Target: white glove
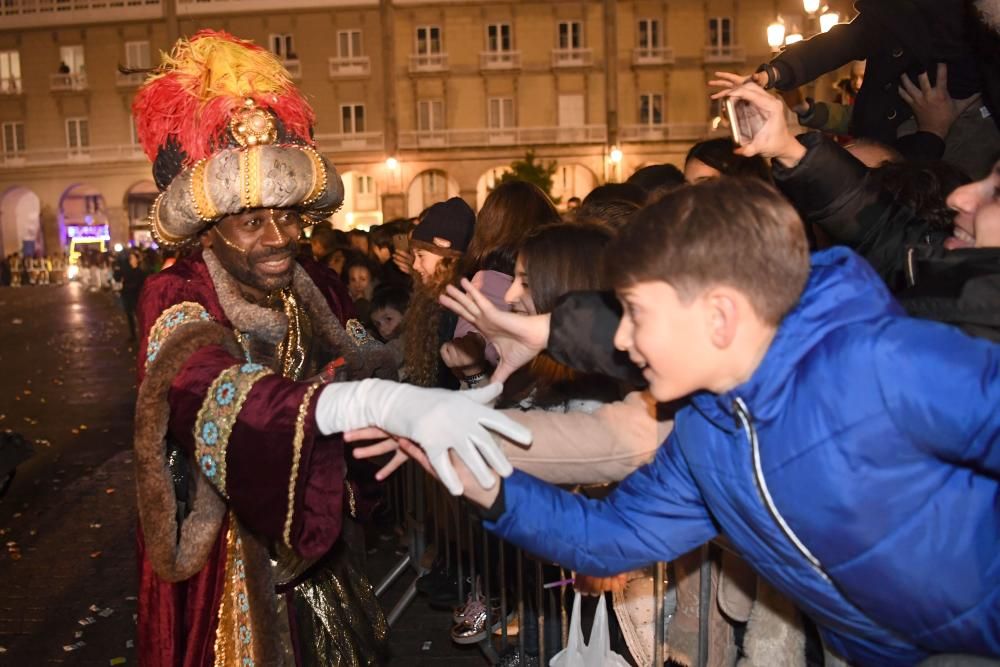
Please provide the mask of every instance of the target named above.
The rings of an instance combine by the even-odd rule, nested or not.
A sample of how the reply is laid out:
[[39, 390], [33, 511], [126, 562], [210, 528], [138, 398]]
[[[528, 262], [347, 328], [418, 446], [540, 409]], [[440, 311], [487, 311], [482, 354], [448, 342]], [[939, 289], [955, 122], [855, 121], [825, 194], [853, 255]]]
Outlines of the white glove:
[[329, 434], [369, 427], [378, 427], [395, 436], [409, 439], [416, 443], [426, 452], [429, 462], [452, 495], [459, 496], [465, 490], [449, 460], [449, 450], [454, 450], [483, 488], [491, 488], [495, 481], [483, 459], [500, 475], [506, 477], [514, 470], [486, 429], [491, 430], [517, 443], [529, 445], [532, 439], [531, 431], [489, 406], [502, 391], [502, 384], [492, 384], [482, 388], [462, 392], [418, 387], [377, 379], [367, 379], [362, 381], [331, 384], [322, 389], [316, 408], [316, 421], [321, 433]]

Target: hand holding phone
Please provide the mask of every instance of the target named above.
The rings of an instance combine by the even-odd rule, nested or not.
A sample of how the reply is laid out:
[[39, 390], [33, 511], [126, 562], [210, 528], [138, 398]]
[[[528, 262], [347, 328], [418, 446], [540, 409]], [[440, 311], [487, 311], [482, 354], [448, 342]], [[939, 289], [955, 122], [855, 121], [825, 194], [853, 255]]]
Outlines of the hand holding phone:
[[764, 125], [765, 119], [757, 107], [748, 101], [731, 97], [726, 97], [725, 104], [734, 142], [737, 146], [745, 146], [751, 143], [753, 139]]
[[712, 95], [713, 99], [724, 100], [732, 121], [733, 138], [738, 147], [735, 153], [748, 157], [758, 155], [777, 160], [786, 167], [795, 167], [805, 154], [806, 149], [789, 130], [785, 116], [787, 109], [782, 100], [772, 95], [745, 77], [733, 73], [716, 72], [718, 79], [711, 81], [710, 85], [724, 89]]

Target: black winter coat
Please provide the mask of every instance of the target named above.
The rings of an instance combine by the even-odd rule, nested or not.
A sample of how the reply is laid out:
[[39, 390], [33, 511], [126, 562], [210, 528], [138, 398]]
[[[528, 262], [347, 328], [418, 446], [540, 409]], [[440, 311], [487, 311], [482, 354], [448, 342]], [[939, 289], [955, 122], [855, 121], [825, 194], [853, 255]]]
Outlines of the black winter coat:
[[871, 170], [835, 142], [819, 133], [812, 132], [798, 136], [799, 141], [808, 148], [805, 157], [794, 168], [785, 168], [775, 161], [771, 168], [775, 183], [793, 204], [806, 223], [817, 225], [838, 243], [852, 248], [866, 259], [894, 293], [907, 287], [907, 249], [918, 246], [941, 247], [951, 233], [946, 229], [938, 228], [918, 217], [906, 206], [894, 200], [881, 186], [877, 173]]
[[913, 274], [916, 285], [898, 295], [900, 302], [911, 316], [948, 323], [959, 327], [969, 334], [1000, 342], [1000, 248], [971, 248], [950, 251], [916, 262]]
[[789, 46], [770, 63], [780, 72], [776, 88], [787, 91], [799, 87], [854, 60], [867, 60], [864, 83], [855, 101], [851, 124], [852, 135], [874, 139], [892, 146], [896, 141], [896, 130], [902, 122], [912, 117], [912, 109], [897, 95], [901, 77], [905, 72], [915, 83], [919, 74], [926, 71], [934, 82], [937, 62], [948, 64], [948, 88], [954, 99], [964, 99], [982, 90], [980, 69], [968, 32], [970, 22], [966, 0], [858, 0], [854, 5], [860, 14], [850, 23], [836, 26], [828, 32]]

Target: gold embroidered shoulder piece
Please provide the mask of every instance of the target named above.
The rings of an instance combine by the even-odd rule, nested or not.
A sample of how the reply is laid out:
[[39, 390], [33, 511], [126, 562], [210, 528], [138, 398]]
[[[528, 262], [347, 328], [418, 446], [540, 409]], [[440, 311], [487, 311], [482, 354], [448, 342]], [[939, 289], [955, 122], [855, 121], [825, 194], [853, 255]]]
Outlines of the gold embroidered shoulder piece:
[[169, 336], [181, 326], [191, 322], [212, 320], [211, 316], [200, 303], [186, 301], [174, 305], [162, 312], [150, 330], [147, 349], [146, 365], [154, 361], [164, 342]]
[[251, 389], [258, 380], [273, 373], [270, 369], [254, 362], [232, 366], [222, 371], [210, 386], [197, 416], [194, 428], [195, 456], [201, 471], [224, 497], [228, 497], [226, 490], [226, 451], [231, 433], [239, 413]]

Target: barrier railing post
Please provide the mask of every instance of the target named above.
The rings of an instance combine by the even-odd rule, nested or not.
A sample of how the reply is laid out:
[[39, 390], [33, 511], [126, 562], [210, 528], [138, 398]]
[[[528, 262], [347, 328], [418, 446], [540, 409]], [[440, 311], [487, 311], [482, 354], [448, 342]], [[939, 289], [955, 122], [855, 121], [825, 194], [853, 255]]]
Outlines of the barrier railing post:
[[654, 635], [653, 662], [654, 666], [662, 666], [665, 660], [663, 653], [665, 618], [665, 609], [664, 600], [666, 563], [657, 561], [655, 567], [653, 593], [654, 599]]

